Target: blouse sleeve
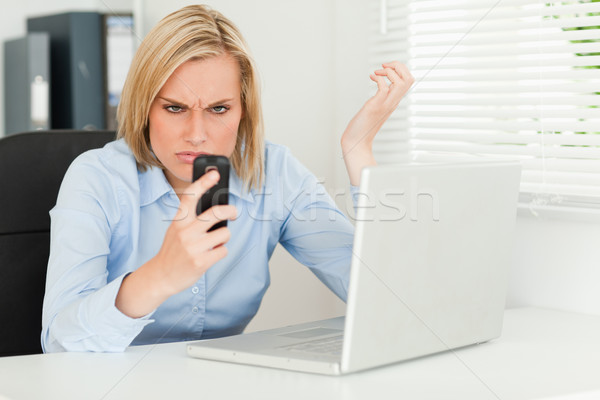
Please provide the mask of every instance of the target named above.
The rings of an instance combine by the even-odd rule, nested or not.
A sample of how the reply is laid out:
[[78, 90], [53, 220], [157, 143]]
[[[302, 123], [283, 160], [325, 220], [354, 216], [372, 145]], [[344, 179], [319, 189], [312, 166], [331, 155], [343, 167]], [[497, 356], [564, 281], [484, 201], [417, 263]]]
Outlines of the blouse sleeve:
[[150, 321], [149, 316], [139, 319], [132, 319], [121, 313], [115, 306], [115, 300], [125, 273], [108, 283], [107, 261], [110, 253], [111, 236], [120, 223], [119, 197], [114, 180], [102, 164], [87, 153], [75, 160], [67, 172], [60, 189], [56, 205], [51, 211], [51, 244], [43, 309], [41, 342], [45, 352], [68, 351], [123, 351]]
[[312, 272], [342, 300], [346, 301], [347, 295], [353, 240], [353, 227], [349, 220], [338, 208], [321, 183], [297, 160], [288, 151], [282, 163], [282, 167], [279, 174], [280, 180], [279, 185], [282, 190], [282, 199], [286, 213], [281, 229], [280, 242], [285, 249], [300, 262], [310, 268]]

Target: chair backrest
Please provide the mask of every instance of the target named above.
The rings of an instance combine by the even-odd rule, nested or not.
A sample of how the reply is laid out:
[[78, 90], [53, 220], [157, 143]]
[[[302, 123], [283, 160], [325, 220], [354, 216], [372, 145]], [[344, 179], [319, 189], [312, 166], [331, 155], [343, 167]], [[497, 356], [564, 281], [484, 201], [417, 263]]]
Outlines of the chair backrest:
[[98, 148], [115, 139], [115, 131], [97, 131], [52, 130], [21, 133], [0, 138], [0, 356], [40, 353], [41, 317], [49, 252], [49, 234], [50, 224], [49, 211], [54, 207], [61, 182], [68, 167], [79, 154], [90, 149]]

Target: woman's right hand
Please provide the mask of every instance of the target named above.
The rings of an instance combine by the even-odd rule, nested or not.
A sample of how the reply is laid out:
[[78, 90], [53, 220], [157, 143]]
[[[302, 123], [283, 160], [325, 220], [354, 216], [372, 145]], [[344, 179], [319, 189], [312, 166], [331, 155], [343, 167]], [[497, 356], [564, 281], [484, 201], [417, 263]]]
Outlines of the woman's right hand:
[[180, 196], [180, 207], [173, 221], [167, 230], [163, 243], [157, 255], [124, 279], [116, 299], [116, 307], [125, 314], [133, 318], [139, 318], [151, 312], [169, 297], [191, 286], [213, 265], [227, 255], [227, 250], [224, 245], [230, 238], [230, 230], [224, 227], [208, 232], [211, 227], [219, 221], [236, 218], [237, 212], [234, 206], [215, 206], [196, 216], [196, 205], [201, 196], [219, 180], [218, 172], [211, 171], [189, 186], [185, 193]]

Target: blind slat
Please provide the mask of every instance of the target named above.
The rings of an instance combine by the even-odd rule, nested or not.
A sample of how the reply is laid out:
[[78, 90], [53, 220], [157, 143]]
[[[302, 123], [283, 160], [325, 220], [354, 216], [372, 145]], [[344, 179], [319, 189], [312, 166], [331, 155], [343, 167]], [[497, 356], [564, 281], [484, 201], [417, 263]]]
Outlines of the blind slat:
[[441, 11], [454, 10], [458, 8], [465, 9], [478, 9], [486, 11], [495, 6], [502, 5], [506, 7], [526, 6], [532, 4], [532, 0], [504, 0], [500, 1], [494, 0], [479, 0], [475, 2], [470, 0], [452, 0], [440, 1], [436, 0], [432, 1], [418, 1], [397, 0], [393, 1], [390, 1], [390, 7], [409, 7], [410, 10], [418, 12], [419, 11]]
[[[411, 114], [418, 117], [436, 117], [457, 118], [455, 117], [469, 118], [474, 115], [485, 118], [501, 118], [505, 119], [514, 118], [546, 119], [551, 118], [562, 118], [579, 119], [600, 118], [600, 108], [570, 109], [516, 109], [512, 107], [504, 109], [487, 109], [482, 107], [463, 109], [464, 110], [450, 109], [446, 110], [437, 108], [438, 109], [415, 109]], [[596, 129], [600, 132], [600, 126]]]
[[556, 147], [541, 146], [534, 144], [524, 146], [508, 145], [489, 145], [469, 143], [453, 142], [440, 142], [413, 140], [411, 142], [415, 150], [440, 151], [463, 153], [487, 154], [492, 155], [499, 154], [526, 155], [540, 157], [556, 157], [582, 159], [596, 159], [600, 158], [600, 148], [580, 147]]
[[546, 29], [535, 29], [509, 30], [500, 35], [495, 32], [472, 32], [465, 36], [464, 32], [453, 34], [436, 32], [432, 34], [424, 35], [411, 34], [407, 31], [389, 32], [385, 35], [381, 35], [375, 38], [371, 38], [370, 43], [405, 40], [412, 46], [445, 45], [452, 44], [475, 45], [505, 43], [524, 43], [554, 41], [558, 40], [569, 41], [592, 40], [600, 39], [600, 29], [591, 29], [564, 31], [558, 28], [550, 28]]
[[393, 43], [404, 48], [417, 46], [422, 47], [452, 45], [460, 44], [465, 46], [482, 45], [507, 44], [519, 44], [544, 43], [556, 41], [564, 41], [566, 42], [588, 40], [596, 40], [600, 39], [600, 29], [589, 29], [565, 31], [558, 28], [552, 28], [548, 29], [508, 31], [499, 36], [497, 32], [472, 32], [465, 36], [464, 32], [455, 34], [450, 34], [446, 33], [440, 34], [438, 32], [426, 35], [411, 34], [407, 30], [403, 30], [381, 34], [368, 38], [368, 43], [372, 46], [380, 44]]
[[561, 68], [555, 71], [523, 71], [516, 68], [506, 69], [470, 71], [468, 72], [461, 69], [446, 69], [442, 70], [434, 69], [430, 71], [420, 70], [411, 72], [417, 81], [426, 76], [428, 82], [441, 81], [481, 81], [485, 82], [504, 81], [511, 81], [556, 80], [570, 81], [593, 80], [600, 80], [600, 73], [595, 69], [581, 69]]
[[432, 96], [425, 94], [415, 92], [410, 95], [410, 102], [416, 105], [467, 105], [496, 106], [500, 107], [505, 106], [524, 106], [541, 104], [546, 105], [559, 105], [588, 106], [600, 106], [600, 97], [592, 95], [582, 95], [572, 94], [568, 99], [563, 95], [556, 95], [539, 93], [538, 95], [523, 96], [500, 94], [492, 96], [484, 96], [480, 94], [457, 96], [448, 96], [448, 98], [441, 96]]
[[[446, 12], [442, 12], [438, 9], [433, 12], [419, 12], [415, 10], [409, 14], [406, 14], [408, 7], [399, 8], [388, 11], [388, 16], [390, 20], [408, 18], [415, 23], [430, 22], [441, 22], [458, 19], [465, 20], [477, 20], [487, 13], [486, 20], [513, 18], [518, 11], [518, 18], [524, 18], [533, 17], [548, 18], [560, 16], [567, 16], [572, 17], [573, 15], [586, 16], [591, 13], [596, 13], [600, 12], [600, 3], [584, 3], [556, 6], [547, 6], [538, 3], [535, 7], [507, 7], [504, 2], [499, 2], [495, 8], [488, 7], [472, 8], [472, 9], [457, 7]], [[521, 5], [531, 5], [532, 1], [527, 4]]]
[[[461, 45], [435, 46], [420, 47], [422, 48], [409, 51], [412, 57], [440, 57], [450, 55], [457, 57], [461, 57], [470, 56], [475, 57], [496, 56], [501, 53], [503, 56], [536, 55], [568, 54], [571, 58], [574, 54], [581, 53], [600, 53], [600, 42], [582, 43], [577, 43], [561, 42], [557, 43], [551, 42], [546, 42], [533, 45], [525, 45], [517, 46], [511, 43], [506, 44], [469, 46]], [[384, 46], [378, 46], [372, 49], [373, 52], [381, 52], [391, 49], [395, 51], [402, 51], [406, 52], [407, 48], [403, 49], [396, 44], [388, 44]]]
[[521, 83], [513, 82], [512, 86], [507, 85], [503, 82], [490, 82], [483, 84], [476, 82], [463, 82], [457, 81], [449, 83], [444, 87], [444, 83], [437, 81], [426, 82], [418, 82], [413, 90], [416, 93], [454, 93], [458, 94], [481, 93], [535, 93], [554, 92], [590, 94], [596, 92], [600, 92], [600, 81], [596, 82], [582, 83], [538, 83]]
[[410, 50], [410, 46], [404, 46], [397, 42], [388, 42], [372, 46], [371, 51], [375, 54], [389, 51], [409, 54], [413, 57], [439, 57], [451, 55], [455, 57], [459, 56], [463, 57], [468, 56], [478, 57], [503, 55], [508, 56], [531, 55], [532, 53], [537, 54], [562, 54], [566, 53], [570, 55], [578, 53], [596, 53], [600, 52], [600, 42], [580, 43], [571, 43], [562, 41], [558, 43], [554, 42], [533, 43], [525, 44], [518, 46], [512, 43], [492, 44], [473, 46], [469, 46], [462, 44], [451, 44], [444, 46], [428, 46]]
[[422, 131], [417, 131], [416, 136], [421, 140], [432, 140], [443, 141], [448, 140], [475, 143], [499, 144], [504, 143], [522, 144], [557, 145], [584, 146], [596, 146], [600, 148], [600, 135], [576, 134], [553, 134], [549, 133], [543, 134], [534, 134], [480, 133], [482, 132], [473, 133], [465, 132], [457, 133]]
[[[571, 172], [577, 172], [571, 175], [576, 179], [579, 173], [595, 173], [589, 171], [600, 171], [600, 160], [552, 158], [548, 157], [544, 158], [535, 156], [499, 153], [494, 156], [495, 159], [514, 160], [519, 160], [526, 170], [554, 171]], [[413, 161], [426, 163], [429, 162], [434, 162], [458, 160], [464, 161], [469, 160], [473, 161], [485, 159], [485, 157], [481, 155], [470, 153], [452, 153], [445, 151], [440, 152], [432, 151], [422, 151], [415, 149], [413, 144], [411, 157]]]
[[[600, 25], [600, 16], [588, 16], [590, 17], [550, 19], [541, 19], [537, 22], [526, 19], [522, 20], [518, 18], [494, 19], [488, 20], [484, 23], [477, 23], [477, 21], [454, 21], [443, 23], [438, 22], [436, 23], [411, 24], [407, 27], [412, 34], [437, 33], [443, 31], [449, 33], [468, 33], [472, 31], [483, 32], [493, 32], [502, 33], [507, 31], [524, 30], [531, 29], [536, 22], [539, 26], [539, 29], [561, 28], [591, 27]], [[388, 22], [388, 29], [393, 28], [399, 28], [406, 29], [406, 25], [409, 24], [409, 20], [396, 20]]]
[[600, 66], [600, 56], [591, 56], [579, 57], [575, 55], [563, 55], [561, 54], [548, 59], [536, 58], [532, 54], [531, 58], [501, 57], [502, 56], [482, 58], [452, 57], [452, 56], [441, 58], [412, 58], [409, 64], [416, 69], [430, 69], [434, 67], [439, 69], [448, 68], [455, 68], [459, 67], [473, 69], [485, 68], [494, 69], [503, 66], [513, 66], [517, 64], [521, 67], [534, 67], [542, 65], [546, 67], [577, 66]]
[[[513, 120], [506, 121], [500, 120], [496, 121], [490, 120], [485, 121], [477, 120], [462, 120], [464, 121], [441, 120], [437, 118], [419, 118], [410, 119], [413, 124], [425, 128], [465, 129], [478, 129], [493, 126], [497, 129], [509, 131], [553, 131], [594, 132], [600, 128], [600, 122], [582, 121], [575, 121], [563, 122], [550, 120], [534, 121], [519, 121]], [[402, 128], [401, 123], [393, 126], [395, 127]]]

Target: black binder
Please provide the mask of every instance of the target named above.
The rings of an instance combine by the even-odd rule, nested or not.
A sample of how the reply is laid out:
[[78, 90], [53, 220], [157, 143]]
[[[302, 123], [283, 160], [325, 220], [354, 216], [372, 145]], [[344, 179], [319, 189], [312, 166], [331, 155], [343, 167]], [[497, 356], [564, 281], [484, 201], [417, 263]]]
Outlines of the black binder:
[[111, 130], [117, 130], [117, 125], [116, 114], [122, 91], [129, 68], [135, 52], [135, 46], [134, 23], [133, 14], [129, 13], [124, 13], [118, 14], [112, 13], [103, 15], [103, 49], [105, 72], [104, 80], [105, 88], [105, 121], [106, 129]]
[[49, 61], [49, 36], [45, 33], [31, 33], [24, 37], [9, 40], [4, 43], [4, 87], [5, 133], [8, 134], [49, 128], [50, 124]]
[[94, 12], [70, 12], [61, 14], [28, 18], [27, 23], [28, 32], [48, 32], [50, 38], [51, 70], [50, 74], [51, 88], [51, 127], [55, 129], [105, 129], [105, 97], [103, 80], [105, 75], [102, 48], [102, 14]]

